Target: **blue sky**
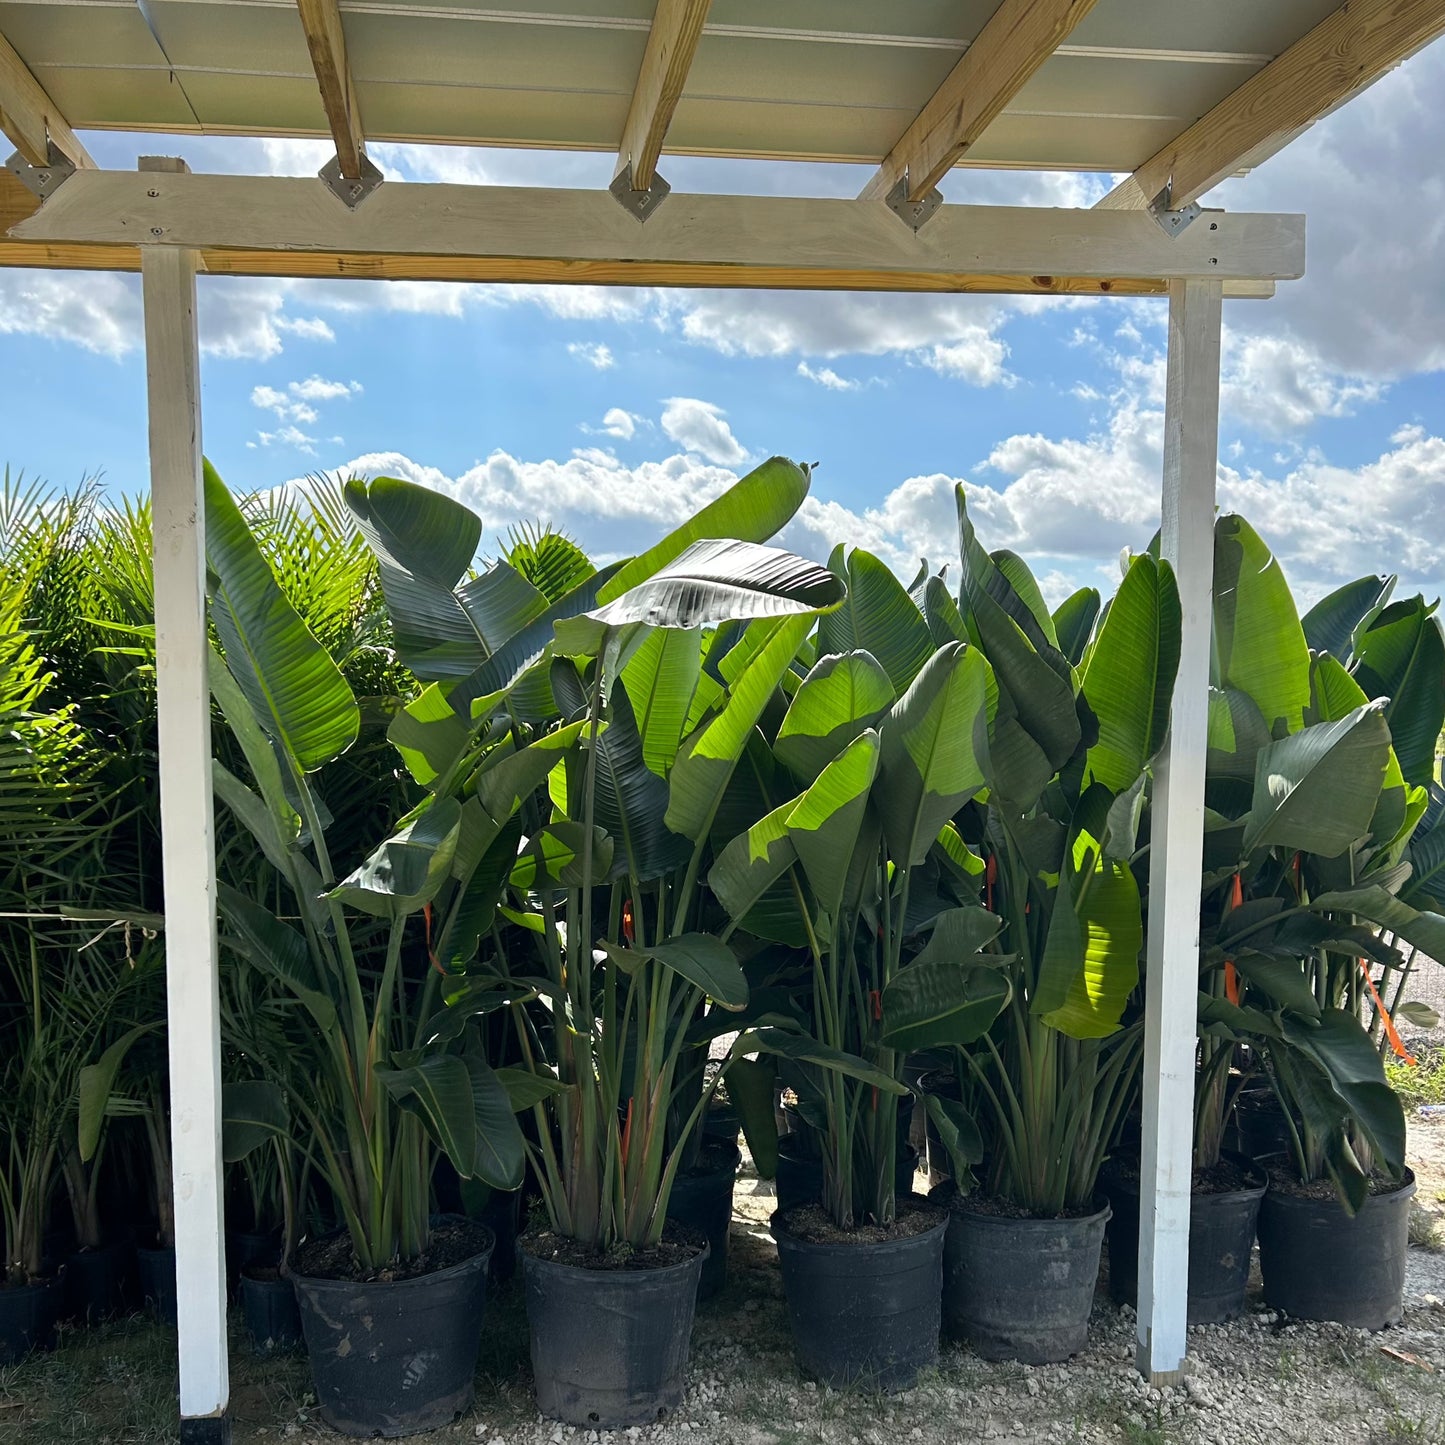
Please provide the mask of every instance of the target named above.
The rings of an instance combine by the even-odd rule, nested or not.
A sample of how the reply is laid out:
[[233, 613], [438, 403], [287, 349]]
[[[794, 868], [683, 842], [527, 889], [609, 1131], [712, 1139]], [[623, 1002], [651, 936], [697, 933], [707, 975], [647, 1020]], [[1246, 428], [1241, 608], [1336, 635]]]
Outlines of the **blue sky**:
[[[600, 557], [633, 550], [773, 451], [819, 463], [813, 494], [785, 540], [818, 556], [836, 539], [870, 547], [906, 573], [921, 554], [941, 563], [951, 554], [953, 483], [969, 482], [984, 541], [1023, 552], [1055, 599], [1080, 582], [1112, 586], [1119, 549], [1145, 543], [1157, 521], [1164, 305], [1155, 301], [1023, 302], [994, 298], [645, 291], [202, 279], [205, 450], [234, 488], [263, 489], [316, 470], [409, 474], [467, 500], [494, 534], [520, 519], [553, 519]], [[1445, 106], [1445, 41], [1427, 50], [1249, 176], [1224, 183], [1205, 204], [1309, 213], [1309, 275], [1268, 302], [1227, 303], [1219, 497], [1269, 536], [1304, 600], [1365, 571], [1400, 571], [1403, 586], [1436, 596], [1445, 577]], [[146, 489], [144, 382], [138, 285], [133, 278], [0, 271], [0, 461], [63, 486], [99, 472], [118, 494]], [[609, 157], [376, 146], [372, 153], [387, 174], [404, 179], [602, 186], [609, 177]], [[329, 155], [320, 143], [88, 134], [100, 164], [130, 167], [139, 151], [185, 155], [193, 169], [312, 174]], [[664, 159], [674, 188], [854, 195], [867, 175], [860, 168]], [[944, 186], [949, 200], [1087, 205], [1112, 184], [1109, 177], [958, 172]]]

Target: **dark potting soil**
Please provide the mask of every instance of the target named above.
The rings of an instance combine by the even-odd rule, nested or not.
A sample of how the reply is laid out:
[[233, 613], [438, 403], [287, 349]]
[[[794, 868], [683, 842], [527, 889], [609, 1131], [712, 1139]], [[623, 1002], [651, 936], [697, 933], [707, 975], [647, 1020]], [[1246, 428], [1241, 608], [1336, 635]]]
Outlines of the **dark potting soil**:
[[682, 1264], [696, 1257], [706, 1246], [706, 1241], [694, 1231], [669, 1220], [659, 1244], [642, 1249], [620, 1244], [607, 1251], [600, 1251], [590, 1243], [566, 1237], [545, 1229], [522, 1235], [518, 1241], [519, 1247], [532, 1257], [595, 1271], [639, 1271], [665, 1268]]
[[[1213, 1165], [1193, 1168], [1192, 1172], [1191, 1193], [1195, 1195], [1208, 1195], [1238, 1192], [1259, 1187], [1263, 1171], [1247, 1169], [1235, 1160], [1222, 1158]], [[1141, 1176], [1139, 1159], [1127, 1158], [1111, 1161], [1109, 1168], [1113, 1176], [1125, 1183], [1138, 1186]]]
[[476, 1222], [460, 1218], [448, 1218], [433, 1224], [427, 1248], [415, 1259], [392, 1262], [378, 1270], [363, 1270], [356, 1258], [349, 1234], [344, 1231], [301, 1245], [297, 1252], [296, 1271], [303, 1276], [360, 1283], [393, 1282], [425, 1276], [462, 1263], [480, 1253], [492, 1238], [490, 1231]]
[[871, 1244], [912, 1237], [924, 1233], [938, 1225], [943, 1214], [938, 1206], [921, 1200], [898, 1198], [896, 1205], [896, 1217], [892, 1226], [881, 1226], [875, 1223], [862, 1223], [848, 1229], [840, 1228], [820, 1205], [813, 1204], [788, 1210], [779, 1217], [779, 1227], [791, 1237], [804, 1242], [819, 1244]]
[[[1333, 1183], [1328, 1179], [1301, 1181], [1292, 1169], [1271, 1163], [1267, 1168], [1270, 1191], [1276, 1195], [1324, 1201], [1338, 1198]], [[1376, 1172], [1367, 1178], [1367, 1190], [1371, 1196], [1392, 1194], [1405, 1186], [1407, 1179]]]
[[242, 1271], [243, 1276], [258, 1282], [270, 1283], [279, 1281], [282, 1277], [279, 1267], [273, 1266], [247, 1266]]
[[1093, 1204], [1082, 1207], [1067, 1207], [1055, 1214], [1042, 1214], [998, 1196], [975, 1193], [965, 1195], [954, 1193], [946, 1200], [948, 1208], [956, 1212], [969, 1213], [1000, 1218], [1027, 1220], [1050, 1219], [1073, 1219], [1090, 1217], [1097, 1212]]

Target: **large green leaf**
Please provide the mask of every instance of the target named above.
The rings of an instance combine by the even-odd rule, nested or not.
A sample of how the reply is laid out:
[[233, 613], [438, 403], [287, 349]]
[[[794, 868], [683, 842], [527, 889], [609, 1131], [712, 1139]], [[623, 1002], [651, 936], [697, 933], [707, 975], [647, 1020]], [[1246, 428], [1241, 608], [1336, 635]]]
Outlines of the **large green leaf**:
[[680, 749], [669, 778], [670, 797], [665, 822], [670, 830], [696, 841], [706, 837], [721, 798], [754, 727], [812, 625], [812, 615], [786, 618], [770, 625], [769, 639], [731, 688], [722, 709], [687, 738]]
[[908, 1088], [888, 1074], [856, 1055], [832, 1047], [808, 1035], [790, 1032], [776, 1027], [759, 1027], [748, 1031], [739, 1037], [734, 1046], [734, 1053], [742, 1055], [758, 1052], [769, 1053], [793, 1062], [810, 1064], [842, 1074], [891, 1094], [901, 1096], [908, 1094]]
[[697, 987], [711, 1000], [728, 1009], [739, 1010], [747, 1006], [748, 988], [746, 977], [731, 948], [712, 934], [690, 933], [668, 939], [646, 948], [623, 948], [611, 943], [601, 944], [613, 961], [629, 969], [649, 960], [659, 963]]
[[733, 484], [726, 491], [645, 552], [624, 564], [599, 595], [598, 602], [605, 605], [665, 567], [693, 544], [704, 539], [733, 539], [760, 543], [769, 540], [789, 522], [808, 493], [809, 472], [785, 457], [772, 457]]
[[1388, 698], [1385, 714], [1403, 775], [1411, 784], [1424, 786], [1435, 780], [1435, 751], [1445, 719], [1445, 640], [1433, 609], [1419, 596], [1387, 606], [1357, 640], [1355, 678], [1371, 698]]
[[593, 827], [590, 865], [586, 852], [587, 831], [582, 823], [560, 818], [542, 827], [527, 840], [520, 850], [510, 876], [511, 886], [524, 891], [580, 888], [603, 882], [613, 870], [614, 840], [598, 827]]
[[246, 1157], [271, 1140], [288, 1136], [290, 1122], [285, 1096], [278, 1084], [268, 1080], [225, 1081], [222, 1088], [222, 1155], [225, 1163], [232, 1164]]
[[1060, 650], [1076, 668], [1080, 663], [1100, 610], [1100, 594], [1096, 588], [1080, 588], [1063, 602], [1051, 615]]
[[[962, 567], [960, 606], [964, 611], [992, 619], [996, 611], [1008, 617], [1025, 636], [1033, 650], [1050, 661], [1061, 676], [1067, 674], [1067, 663], [1058, 651], [1052, 625], [1032, 578], [1022, 560], [1010, 553], [1000, 553], [1000, 557], [1013, 558], [1009, 571], [1021, 578], [1032, 595], [1027, 601], [1015, 587], [1009, 575], [1002, 570], [978, 540], [968, 512], [965, 486], [961, 483], [954, 486]], [[987, 648], [987, 634], [983, 638]]]
[[879, 737], [870, 729], [851, 742], [819, 775], [788, 815], [787, 826], [790, 839], [824, 915], [834, 924], [838, 918], [873, 783], [879, 767]]
[[1031, 615], [1044, 639], [1051, 647], [1059, 648], [1059, 641], [1053, 619], [1031, 570], [1022, 557], [1008, 549], [999, 549], [989, 555], [1000, 577], [1007, 582], [1015, 595]]
[[608, 725], [596, 742], [595, 822], [615, 840], [617, 870], [640, 882], [659, 877], [685, 862], [692, 850], [687, 840], [669, 831], [664, 821], [669, 795], [666, 782], [648, 767], [626, 686], [614, 686], [608, 710]]
[[77, 1097], [78, 1117], [78, 1145], [81, 1158], [86, 1161], [92, 1159], [98, 1147], [106, 1116], [110, 1109], [117, 1076], [130, 1050], [140, 1038], [161, 1026], [159, 1021], [135, 1025], [107, 1047], [96, 1062], [82, 1067], [79, 1073]]
[[[1115, 1031], [1139, 979], [1139, 958], [1143, 943], [1143, 922], [1139, 888], [1129, 865], [1103, 855], [1097, 836], [1082, 826], [1074, 837], [1071, 853], [1054, 896], [1050, 926], [1031, 1007], [1046, 1023], [1075, 1038], [1105, 1037]], [[1080, 803], [1079, 813], [1091, 819], [1109, 798], [1097, 785]]]
[[1237, 688], [1252, 697], [1270, 727], [1281, 717], [1291, 730], [1300, 728], [1309, 698], [1309, 652], [1288, 584], [1276, 558], [1244, 519], [1232, 513], [1218, 518], [1215, 529], [1213, 593], [1213, 685], [1223, 688]]
[[1368, 624], [1386, 604], [1397, 581], [1397, 576], [1371, 576], [1360, 578], [1328, 594], [1310, 609], [1301, 620], [1307, 644], [1314, 652], [1327, 652], [1342, 660], [1349, 660], [1352, 648], [1352, 639], [1363, 622]]
[[218, 884], [218, 902], [222, 916], [234, 931], [244, 954], [254, 965], [288, 990], [306, 1007], [322, 1033], [327, 1033], [335, 1026], [336, 1012], [333, 1000], [324, 991], [325, 983], [318, 976], [306, 938], [263, 906], [225, 882]]
[[843, 748], [866, 729], [874, 725], [895, 700], [896, 692], [882, 664], [866, 651], [824, 655], [810, 670], [796, 691], [777, 735], [774, 748], [777, 758], [804, 783], [813, 781]]
[[1253, 805], [1247, 819], [1242, 845], [1246, 854], [1273, 845], [1333, 857], [1368, 833], [1387, 770], [1391, 740], [1380, 703], [1370, 703], [1333, 722], [1315, 724], [1270, 743], [1258, 753]]
[[983, 659], [975, 649], [953, 642], [939, 649], [882, 722], [880, 768], [875, 800], [890, 855], [899, 866], [922, 863], [944, 823], [985, 784], [981, 758], [987, 754]]
[[1003, 920], [981, 908], [964, 907], [940, 915], [923, 950], [890, 981], [882, 995], [881, 1041], [890, 1048], [904, 1050], [973, 1044], [987, 1030], [1010, 997], [1009, 977], [1002, 967], [1011, 956], [997, 954], [984, 963], [978, 953], [997, 936]]
[[661, 777], [666, 777], [676, 756], [699, 679], [701, 663], [701, 631], [661, 628], [650, 631], [623, 669], [620, 677], [632, 704], [646, 765]]
[[796, 860], [797, 855], [788, 828], [788, 818], [798, 800], [791, 799], [736, 836], [719, 852], [708, 876], [709, 887], [734, 923], [741, 923], [774, 884]]
[[1098, 722], [1098, 739], [1086, 755], [1085, 773], [1116, 794], [1130, 788], [1162, 744], [1167, 727], [1180, 650], [1181, 613], [1177, 587], [1171, 566], [1144, 553], [1133, 558], [1096, 638], [1082, 682], [1083, 693]]
[[819, 620], [818, 655], [866, 652], [882, 665], [896, 694], [905, 690], [932, 655], [933, 646], [927, 625], [917, 606], [889, 567], [876, 557], [857, 547], [845, 556], [841, 543], [830, 558], [829, 567], [847, 586], [847, 596], [842, 606]]
[[458, 716], [439, 685], [433, 682], [398, 711], [388, 727], [388, 740], [397, 748], [409, 772], [416, 782], [425, 787], [447, 772], [471, 743], [472, 733], [468, 720]]
[[418, 910], [434, 898], [449, 877], [462, 819], [461, 804], [454, 798], [434, 799], [418, 816], [374, 850], [367, 860], [340, 883], [329, 895], [378, 917], [396, 917]]
[[1374, 885], [1320, 894], [1309, 901], [1308, 907], [1316, 912], [1350, 913], [1392, 933], [1433, 960], [1445, 960], [1445, 916], [1433, 911], [1417, 909], [1395, 897], [1384, 888]]
[[687, 629], [714, 627], [722, 622], [810, 615], [836, 607], [844, 598], [846, 588], [830, 571], [787, 551], [750, 542], [718, 539], [696, 542], [666, 566], [604, 606], [556, 624], [558, 650], [570, 655], [596, 655], [608, 630], [633, 626]]
[[359, 711], [343, 675], [282, 592], [229, 490], [208, 461], [204, 467], [207, 557], [215, 580], [210, 610], [225, 652], [227, 665], [261, 725], [302, 772], [314, 771], [350, 747], [359, 732]]

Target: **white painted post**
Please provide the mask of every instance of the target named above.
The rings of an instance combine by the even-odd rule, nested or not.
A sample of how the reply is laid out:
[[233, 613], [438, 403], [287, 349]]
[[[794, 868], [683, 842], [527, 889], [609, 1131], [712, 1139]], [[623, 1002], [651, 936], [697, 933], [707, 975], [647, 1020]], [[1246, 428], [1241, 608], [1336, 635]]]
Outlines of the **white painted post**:
[[1198, 974], [1198, 946], [1212, 611], [1213, 538], [1217, 458], [1222, 284], [1210, 278], [1171, 281], [1168, 344], [1162, 507], [1161, 553], [1175, 567], [1182, 608], [1181, 651], [1168, 737], [1156, 767], [1150, 868], [1137, 1325], [1137, 1367], [1154, 1384], [1178, 1383], [1185, 1361]]
[[[196, 313], [196, 251], [146, 245], [141, 248], [152, 488], [154, 579], [173, 1180], [176, 1242], [181, 1438], [184, 1445], [216, 1445], [229, 1439], [221, 1137], [216, 903], [201, 451], [200, 381]], [[184, 162], [142, 157], [142, 171], [184, 171]]]

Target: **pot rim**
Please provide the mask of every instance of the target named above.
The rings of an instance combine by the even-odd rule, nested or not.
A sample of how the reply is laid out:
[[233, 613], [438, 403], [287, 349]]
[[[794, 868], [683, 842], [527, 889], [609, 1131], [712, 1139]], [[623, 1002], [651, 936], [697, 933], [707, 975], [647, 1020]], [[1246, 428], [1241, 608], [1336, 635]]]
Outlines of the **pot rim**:
[[[1257, 1186], [1223, 1191], [1196, 1191], [1191, 1188], [1191, 1201], [1204, 1200], [1234, 1202], [1262, 1198], [1269, 1187], [1269, 1174], [1261, 1162], [1237, 1151], [1223, 1150], [1220, 1158], [1226, 1158], [1246, 1169], [1261, 1181]], [[1141, 1191], [1135, 1183], [1113, 1176], [1109, 1171], [1109, 1163], [1105, 1163], [1105, 1172], [1101, 1176], [1101, 1184], [1119, 1189], [1135, 1198], [1139, 1197]]]
[[[992, 1229], [1007, 1226], [1038, 1230], [1088, 1226], [1107, 1223], [1112, 1216], [1112, 1206], [1102, 1191], [1096, 1191], [1093, 1197], [1094, 1212], [1090, 1214], [1042, 1218], [1034, 1216], [1015, 1216], [995, 1214], [961, 1207], [970, 1196], [953, 1196], [944, 1206], [950, 1215], [965, 1216], [972, 1222]], [[953, 1197], [960, 1201], [960, 1207], [955, 1207]]]
[[525, 1271], [536, 1267], [543, 1271], [580, 1277], [584, 1276], [615, 1281], [628, 1281], [628, 1287], [635, 1287], [632, 1282], [647, 1282], [674, 1274], [681, 1275], [701, 1267], [711, 1255], [711, 1244], [705, 1240], [696, 1254], [675, 1264], [649, 1266], [633, 1269], [596, 1269], [566, 1261], [553, 1260], [534, 1255], [524, 1248], [524, 1240], [531, 1236], [521, 1235], [517, 1241], [517, 1253]]
[[888, 1251], [902, 1253], [922, 1242], [930, 1242], [937, 1235], [947, 1230], [950, 1211], [921, 1196], [914, 1196], [914, 1202], [929, 1211], [936, 1210], [939, 1217], [929, 1229], [892, 1239], [820, 1242], [800, 1239], [788, 1231], [784, 1216], [794, 1211], [775, 1210], [769, 1220], [769, 1231], [778, 1247], [816, 1256], [856, 1256], [859, 1251], [881, 1252]]
[[495, 1231], [479, 1221], [467, 1221], [485, 1231], [490, 1238], [486, 1246], [464, 1259], [440, 1269], [398, 1280], [371, 1280], [367, 1281], [345, 1280], [309, 1275], [293, 1265], [289, 1275], [299, 1290], [333, 1294], [340, 1292], [369, 1291], [393, 1294], [427, 1286], [435, 1281], [449, 1281], [480, 1270], [484, 1275], [497, 1242]]
[[0, 1299], [17, 1297], [28, 1294], [37, 1294], [62, 1289], [65, 1282], [65, 1268], [62, 1263], [51, 1277], [42, 1279], [32, 1279], [21, 1285], [0, 1284]]
[[[1287, 1193], [1281, 1190], [1269, 1189], [1266, 1197], [1272, 1208], [1334, 1208], [1343, 1212], [1343, 1207], [1337, 1197], [1332, 1194], [1328, 1199], [1319, 1199]], [[1371, 1193], [1354, 1217], [1358, 1217], [1375, 1202], [1407, 1201], [1414, 1196], [1418, 1188], [1418, 1182], [1414, 1171], [1407, 1165], [1397, 1188], [1380, 1193]], [[1268, 1159], [1288, 1158], [1278, 1154], [1264, 1157], [1258, 1162], [1263, 1166]]]

